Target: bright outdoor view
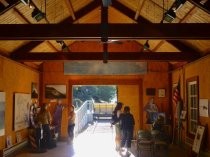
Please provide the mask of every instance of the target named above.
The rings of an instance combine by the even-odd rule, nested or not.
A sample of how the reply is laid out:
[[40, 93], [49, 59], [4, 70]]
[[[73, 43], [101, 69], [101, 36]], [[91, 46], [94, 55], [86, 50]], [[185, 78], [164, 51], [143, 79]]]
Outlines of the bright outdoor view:
[[82, 107], [81, 106], [87, 102], [88, 104], [89, 102], [89, 109], [94, 109], [92, 110], [94, 118], [110, 118], [113, 110], [116, 104], [117, 98], [117, 86], [113, 85], [106, 86], [104, 85], [88, 85], [86, 86], [76, 85], [74, 86], [73, 87], [73, 105], [74, 105], [76, 110], [77, 110]]

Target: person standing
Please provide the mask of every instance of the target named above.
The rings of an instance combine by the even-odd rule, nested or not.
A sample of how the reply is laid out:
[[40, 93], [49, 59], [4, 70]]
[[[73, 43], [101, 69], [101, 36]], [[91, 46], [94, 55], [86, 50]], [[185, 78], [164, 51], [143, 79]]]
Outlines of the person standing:
[[116, 150], [119, 151], [120, 149], [121, 136], [120, 123], [120, 118], [122, 111], [121, 111], [123, 104], [124, 103], [118, 102], [117, 103], [117, 104], [113, 112], [112, 119], [112, 123], [110, 124], [115, 126], [115, 138]]
[[123, 115], [122, 113], [120, 121], [122, 133], [121, 148], [121, 152], [122, 150], [122, 148], [127, 148], [126, 153], [127, 157], [128, 156], [131, 154], [130, 151], [131, 145], [131, 141], [133, 137], [133, 132], [135, 123], [133, 115], [130, 112], [130, 108], [129, 106], [125, 106], [124, 108]]
[[74, 106], [72, 105], [71, 105], [69, 110], [68, 121], [68, 135], [69, 137], [67, 143], [70, 144], [73, 142], [74, 137], [74, 133], [75, 121], [76, 115], [74, 110]]
[[63, 100], [59, 99], [58, 98], [55, 111], [53, 117], [53, 123], [55, 127], [55, 133], [59, 134], [58, 135], [58, 138], [60, 138], [61, 132], [61, 128], [62, 114], [64, 107], [63, 103], [62, 105], [62, 101]]
[[42, 126], [43, 132], [44, 147], [47, 148], [52, 148], [52, 138], [50, 130], [51, 119], [51, 115], [49, 111], [47, 109], [49, 104], [46, 103], [42, 105], [41, 108], [40, 112], [39, 112], [37, 117], [38, 119], [38, 124]]

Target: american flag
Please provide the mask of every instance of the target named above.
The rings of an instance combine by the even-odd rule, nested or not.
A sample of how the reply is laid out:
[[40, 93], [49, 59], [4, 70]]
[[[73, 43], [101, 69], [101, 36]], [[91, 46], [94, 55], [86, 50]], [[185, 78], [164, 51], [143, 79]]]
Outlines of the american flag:
[[173, 97], [173, 101], [176, 105], [177, 103], [181, 98], [180, 93], [180, 79], [179, 77], [178, 83], [174, 91]]

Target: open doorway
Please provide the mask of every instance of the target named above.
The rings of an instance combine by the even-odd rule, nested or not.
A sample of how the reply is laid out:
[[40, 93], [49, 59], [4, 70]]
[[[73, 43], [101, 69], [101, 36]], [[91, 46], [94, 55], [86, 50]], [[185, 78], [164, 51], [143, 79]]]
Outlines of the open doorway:
[[72, 85], [72, 103], [75, 107], [76, 111], [76, 117], [75, 134], [76, 136], [74, 144], [75, 151], [75, 155], [80, 156], [94, 156], [92, 157], [99, 156], [104, 156], [117, 157], [121, 155], [115, 150], [116, 146], [115, 145], [115, 127], [111, 125], [111, 119], [112, 113], [115, 107], [118, 100], [118, 85]]
[[116, 105], [117, 99], [117, 86], [115, 85], [73, 85], [72, 88], [72, 95], [73, 105], [74, 105], [76, 110], [79, 110], [85, 103], [89, 103], [87, 105], [87, 110], [91, 111], [93, 115], [93, 118], [94, 120], [99, 119], [110, 119], [112, 115], [112, 113]]

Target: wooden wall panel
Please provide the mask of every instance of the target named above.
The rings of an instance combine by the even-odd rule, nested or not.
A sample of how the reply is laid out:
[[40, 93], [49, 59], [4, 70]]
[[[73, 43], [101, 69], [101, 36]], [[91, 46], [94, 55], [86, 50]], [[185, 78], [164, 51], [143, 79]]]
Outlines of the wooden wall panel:
[[[169, 71], [168, 63], [161, 63], [161, 64], [157, 62], [150, 62], [148, 66], [148, 74], [144, 76], [143, 83], [143, 104], [144, 106], [148, 103], [151, 98], [154, 98], [154, 103], [157, 105], [159, 113], [160, 112], [165, 112], [168, 119], [171, 115], [171, 109], [170, 99], [169, 92], [170, 94], [169, 81], [169, 76], [168, 69]], [[150, 96], [146, 95], [146, 89], [148, 88], [155, 88], [155, 96]], [[158, 97], [158, 89], [165, 89], [166, 93], [166, 96], [164, 97]], [[143, 112], [143, 118], [144, 128], [146, 128], [146, 112]]]
[[[45, 99], [44, 92], [44, 88], [46, 84], [63, 84], [67, 85], [67, 90], [69, 93], [67, 94], [67, 98], [63, 100], [67, 106], [72, 103], [71, 102], [71, 90], [70, 85], [73, 84], [106, 84], [127, 85], [131, 85], [140, 84], [142, 79], [144, 85], [140, 86], [139, 93], [139, 100], [140, 98], [139, 105], [141, 107], [147, 103], [150, 97], [146, 96], [145, 92], [146, 88], [153, 87], [157, 89], [162, 88], [166, 89], [166, 97], [162, 98], [158, 98], [157, 93], [154, 98], [156, 104], [157, 104], [161, 111], [167, 112], [168, 115], [169, 111], [170, 106], [168, 108], [169, 102], [169, 88], [168, 81], [169, 83], [168, 76], [168, 63], [156, 63], [154, 62], [149, 64], [148, 68], [149, 70], [148, 74], [142, 75], [137, 75], [123, 76], [119, 75], [115, 76], [78, 76], [64, 75], [63, 70], [63, 63], [61, 62], [45, 62], [43, 65], [43, 81], [41, 89], [43, 92], [42, 96], [43, 102], [49, 102], [49, 100]], [[67, 136], [66, 127], [67, 129], [67, 122], [66, 118], [67, 114], [67, 109], [64, 109], [63, 115], [62, 126], [61, 132], [63, 137]], [[143, 124], [146, 123], [146, 119], [141, 117], [140, 119], [139, 125], [138, 123], [139, 128], [143, 128]], [[139, 111], [140, 115], [141, 116], [143, 115], [142, 111]], [[129, 100], [129, 95], [128, 97], [128, 102], [133, 102]]]
[[133, 114], [135, 122], [134, 137], [136, 137], [137, 133], [139, 129], [139, 128], [143, 128], [142, 120], [143, 122], [142, 116], [141, 116], [143, 112], [142, 109], [142, 94], [139, 93], [142, 93], [142, 80], [140, 80], [139, 84], [135, 85], [118, 85], [118, 100], [119, 102], [123, 102], [124, 106], [129, 106], [132, 114]]
[[[5, 146], [5, 137], [9, 135], [11, 135], [13, 144], [17, 142], [16, 141], [15, 131], [13, 131], [13, 104], [14, 104], [13, 100], [13, 96], [15, 92], [22, 93], [31, 93], [31, 83], [33, 82], [37, 82], [35, 83], [39, 84], [39, 73], [23, 65], [7, 59], [3, 57], [0, 57], [0, 63], [2, 63], [2, 71], [0, 71], [3, 78], [0, 82], [0, 90], [5, 92], [6, 94], [6, 101], [5, 116], [6, 114], [5, 121], [5, 136], [0, 137], [0, 149], [4, 148]], [[23, 137], [23, 138], [27, 138], [27, 129], [24, 129], [20, 131]]]
[[[210, 67], [209, 69], [210, 63], [210, 55], [209, 55], [204, 58], [189, 64], [185, 66], [181, 69], [173, 72], [172, 75], [172, 81], [173, 83], [177, 83], [178, 81], [179, 75], [181, 79], [181, 95], [184, 102], [184, 107], [185, 111], [187, 109], [186, 98], [186, 80], [189, 78], [193, 77], [198, 76], [199, 82], [199, 98], [204, 99], [206, 99], [210, 100], [210, 94], [209, 96], [210, 90]], [[208, 117], [199, 117], [199, 121], [201, 125], [205, 125], [207, 124], [209, 128], [210, 124], [210, 116]], [[181, 142], [184, 142], [187, 132], [186, 125], [186, 121], [184, 121], [183, 124], [182, 136], [183, 141]], [[204, 143], [207, 144], [207, 149], [210, 150], [210, 139], [209, 137], [210, 136], [206, 137]], [[208, 130], [207, 134], [209, 135], [210, 134], [210, 130], [208, 129]], [[175, 105], [173, 108], [173, 112], [175, 112]]]

